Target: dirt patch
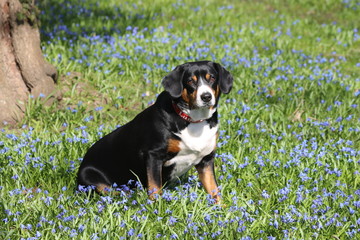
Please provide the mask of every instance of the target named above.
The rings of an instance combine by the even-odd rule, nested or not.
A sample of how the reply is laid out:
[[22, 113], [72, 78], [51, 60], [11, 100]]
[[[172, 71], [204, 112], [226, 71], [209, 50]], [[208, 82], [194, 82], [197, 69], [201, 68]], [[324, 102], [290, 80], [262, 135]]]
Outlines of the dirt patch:
[[58, 88], [60, 92], [59, 101], [59, 108], [63, 108], [64, 106], [69, 107], [76, 107], [79, 102], [83, 102], [89, 109], [93, 109], [97, 106], [101, 106], [107, 104], [108, 104], [109, 100], [106, 96], [96, 89], [88, 80], [84, 78], [80, 72], [71, 72], [67, 75], [62, 75], [60, 78]]

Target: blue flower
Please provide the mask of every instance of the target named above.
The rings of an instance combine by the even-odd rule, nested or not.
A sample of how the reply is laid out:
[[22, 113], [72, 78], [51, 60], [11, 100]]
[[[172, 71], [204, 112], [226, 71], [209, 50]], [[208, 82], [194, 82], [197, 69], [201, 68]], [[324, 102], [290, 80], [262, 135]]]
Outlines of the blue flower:
[[168, 221], [171, 227], [173, 225], [177, 222], [177, 219], [175, 217], [171, 216], [170, 217]]
[[127, 232], [127, 236], [131, 236], [129, 237], [134, 236], [135, 232], [135, 230], [133, 229], [131, 229]]
[[266, 199], [270, 198], [270, 196], [265, 189], [264, 191], [263, 189], [262, 193], [262, 197]]

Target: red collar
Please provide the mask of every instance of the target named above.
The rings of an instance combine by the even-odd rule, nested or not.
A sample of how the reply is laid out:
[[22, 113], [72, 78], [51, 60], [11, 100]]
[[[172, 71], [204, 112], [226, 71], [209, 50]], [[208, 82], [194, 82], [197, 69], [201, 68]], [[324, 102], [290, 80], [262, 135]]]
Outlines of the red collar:
[[205, 120], [202, 120], [204, 119], [198, 120], [196, 121], [192, 120], [192, 118], [181, 110], [179, 106], [174, 102], [172, 104], [175, 111], [180, 117], [187, 121], [191, 123], [199, 123]]

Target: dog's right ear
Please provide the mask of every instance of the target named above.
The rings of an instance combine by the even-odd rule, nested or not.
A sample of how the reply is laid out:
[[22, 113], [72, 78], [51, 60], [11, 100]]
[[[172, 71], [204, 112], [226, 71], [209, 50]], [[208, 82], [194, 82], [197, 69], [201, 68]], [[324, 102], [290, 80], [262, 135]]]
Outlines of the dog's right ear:
[[214, 63], [215, 67], [219, 74], [219, 83], [220, 89], [222, 93], [228, 94], [232, 88], [233, 82], [233, 76], [223, 67], [219, 64], [218, 63]]
[[184, 65], [179, 65], [171, 72], [168, 75], [163, 78], [162, 83], [162, 84], [165, 89], [173, 98], [177, 98], [180, 97], [183, 89], [183, 85], [182, 81], [184, 73]]

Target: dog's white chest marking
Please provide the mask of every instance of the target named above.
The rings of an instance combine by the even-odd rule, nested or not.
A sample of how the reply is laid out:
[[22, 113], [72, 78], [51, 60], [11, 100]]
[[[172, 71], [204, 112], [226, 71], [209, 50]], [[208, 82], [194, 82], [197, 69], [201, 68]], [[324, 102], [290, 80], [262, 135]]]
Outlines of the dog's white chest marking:
[[183, 129], [181, 132], [176, 134], [177, 136], [181, 138], [180, 145], [179, 144], [180, 150], [175, 157], [165, 162], [163, 166], [169, 166], [175, 164], [174, 168], [171, 174], [171, 179], [179, 177], [185, 173], [193, 166], [197, 164], [201, 161], [203, 157], [211, 153], [215, 149], [216, 143], [216, 137], [218, 126], [210, 128], [209, 124], [206, 121], [198, 123], [193, 123], [189, 124], [187, 128]]

